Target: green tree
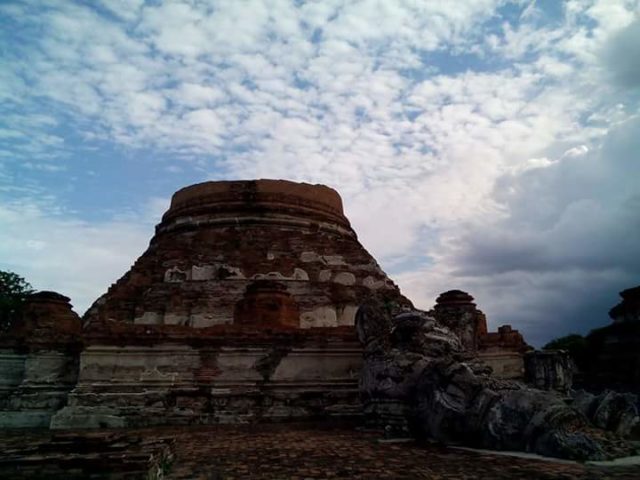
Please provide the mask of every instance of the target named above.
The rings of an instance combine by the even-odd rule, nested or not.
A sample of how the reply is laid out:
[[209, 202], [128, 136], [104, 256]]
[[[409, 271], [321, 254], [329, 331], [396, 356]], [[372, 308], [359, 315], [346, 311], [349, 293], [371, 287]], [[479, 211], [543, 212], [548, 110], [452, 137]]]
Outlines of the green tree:
[[0, 270], [0, 332], [6, 331], [10, 326], [13, 320], [18, 317], [25, 299], [33, 290], [30, 284], [22, 277], [14, 272], [4, 271]]
[[542, 348], [545, 350], [564, 350], [568, 352], [580, 370], [584, 371], [588, 365], [589, 359], [589, 343], [586, 338], [578, 334], [572, 334], [555, 339], [548, 343]]

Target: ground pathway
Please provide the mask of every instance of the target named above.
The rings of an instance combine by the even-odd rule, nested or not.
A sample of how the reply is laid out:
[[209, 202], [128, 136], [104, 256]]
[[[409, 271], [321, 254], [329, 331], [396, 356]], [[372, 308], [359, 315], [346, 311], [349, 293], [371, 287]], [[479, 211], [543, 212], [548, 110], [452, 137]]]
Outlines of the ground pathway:
[[379, 443], [380, 435], [374, 432], [365, 432], [349, 429], [310, 428], [303, 425], [260, 425], [253, 427], [224, 426], [197, 431], [176, 439], [174, 464], [168, 475], [168, 479], [274, 479], [367, 479], [423, 479], [428, 480], [465, 479], [626, 479], [640, 480], [640, 466], [604, 468], [573, 463], [555, 462], [485, 454], [431, 445], [418, 445], [414, 443]]
[[430, 444], [380, 442], [380, 433], [314, 424], [263, 424], [259, 425], [229, 425], [198, 427], [174, 427], [145, 429], [60, 432], [6, 432], [0, 439], [0, 477], [7, 480], [32, 478], [53, 479], [107, 478], [111, 479], [162, 478], [169, 480], [216, 480], [357, 479], [368, 480], [401, 479], [411, 480], [478, 479], [594, 479], [640, 480], [640, 466], [606, 467], [498, 455], [456, 449]]

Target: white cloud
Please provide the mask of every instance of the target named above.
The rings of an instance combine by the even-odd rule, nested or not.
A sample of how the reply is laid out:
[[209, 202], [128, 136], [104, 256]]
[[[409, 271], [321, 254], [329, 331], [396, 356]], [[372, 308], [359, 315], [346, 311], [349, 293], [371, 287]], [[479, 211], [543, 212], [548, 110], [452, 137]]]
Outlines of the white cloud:
[[142, 212], [119, 219], [101, 222], [89, 222], [80, 220], [65, 212], [56, 212], [34, 203], [6, 204], [0, 206], [0, 223], [2, 230], [0, 237], [0, 268], [16, 272], [28, 280], [36, 290], [55, 290], [71, 297], [75, 310], [82, 315], [89, 305], [129, 268], [133, 259], [139, 256], [145, 249], [153, 232], [153, 222], [159, 220], [160, 213], [166, 209], [166, 201], [153, 198]]
[[640, 176], [640, 168], [637, 163], [639, 119], [635, 118], [614, 127], [608, 134], [601, 148], [589, 152], [584, 145], [568, 150], [562, 157], [539, 168], [523, 170], [505, 175], [497, 184], [494, 199], [503, 203], [508, 215], [485, 222], [470, 219], [450, 230], [450, 237], [433, 251], [437, 262], [423, 270], [399, 275], [398, 281], [422, 307], [429, 307], [440, 289], [463, 288], [472, 292], [494, 326], [499, 323], [513, 323], [527, 334], [529, 340], [540, 346], [552, 336], [574, 332], [584, 332], [607, 323], [606, 311], [617, 302], [616, 292], [633, 285], [640, 279], [640, 247], [636, 239], [640, 236], [640, 190], [636, 181]]
[[[480, 244], [469, 241], [475, 232], [487, 247], [513, 243], [512, 257], [519, 259], [533, 252], [556, 262], [572, 250], [559, 247], [553, 257], [538, 253], [541, 243], [575, 240], [575, 235], [598, 235], [569, 220], [592, 211], [604, 229], [611, 208], [584, 194], [569, 209], [564, 201], [577, 193], [567, 186], [569, 171], [587, 188], [598, 188], [598, 176], [615, 174], [596, 161], [605, 141], [637, 112], [638, 102], [633, 93], [638, 76], [631, 61], [637, 30], [638, 1], [570, 1], [563, 4], [564, 15], [551, 18], [537, 2], [479, 1], [354, 1], [293, 2], [284, 0], [200, 2], [134, 2], [103, 0], [97, 9], [87, 4], [47, 1], [0, 7], [1, 11], [27, 31], [38, 31], [7, 51], [9, 68], [0, 70], [0, 96], [4, 101], [6, 126], [0, 132], [0, 172], [1, 190], [32, 201], [34, 185], [18, 186], [21, 171], [41, 172], [68, 168], [63, 161], [75, 147], [68, 142], [70, 130], [87, 141], [164, 158], [161, 171], [193, 181], [185, 172], [193, 166], [200, 178], [273, 177], [327, 183], [342, 192], [347, 211], [362, 240], [384, 264], [402, 271], [401, 282], [411, 296], [424, 303], [459, 280], [488, 302], [489, 292], [515, 307], [513, 286], [499, 293], [500, 282], [551, 284], [578, 278], [566, 272], [535, 272], [516, 281], [501, 272], [494, 281], [462, 275], [455, 258]], [[114, 225], [79, 222], [35, 211], [28, 216], [33, 226], [29, 238], [4, 250], [15, 259], [26, 258], [19, 266], [38, 278], [40, 266], [22, 249], [30, 241], [44, 252], [62, 248], [63, 239], [76, 236], [91, 254], [90, 243], [103, 244], [99, 234]], [[603, 248], [588, 253], [601, 259], [612, 286], [618, 261]], [[119, 218], [116, 228], [128, 239], [142, 233], [130, 219]], [[495, 237], [479, 227], [510, 222], [521, 236], [498, 229]], [[37, 231], [61, 232], [59, 243], [38, 243]], [[122, 272], [136, 253], [126, 249], [114, 262]], [[76, 296], [77, 284], [59, 283], [59, 289]], [[89, 270], [97, 255], [89, 254], [78, 262]], [[621, 189], [600, 191], [605, 198], [618, 198]], [[427, 258], [429, 267], [411, 266], [410, 261]], [[627, 197], [638, 188], [624, 184]], [[19, 218], [5, 211], [5, 223]], [[478, 270], [488, 272], [492, 265], [482, 264]]]

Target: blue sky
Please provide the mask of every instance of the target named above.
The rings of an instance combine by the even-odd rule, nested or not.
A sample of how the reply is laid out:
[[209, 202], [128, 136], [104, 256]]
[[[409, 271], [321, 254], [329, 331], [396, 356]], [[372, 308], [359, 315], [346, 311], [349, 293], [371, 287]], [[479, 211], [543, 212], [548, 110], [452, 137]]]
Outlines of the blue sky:
[[640, 21], [638, 0], [524, 1], [479, 0], [475, 1], [165, 1], [119, 0], [85, 1], [1, 1], [0, 9], [0, 267], [21, 273], [38, 289], [54, 289], [69, 296], [81, 314], [143, 252], [172, 192], [187, 184], [214, 179], [277, 178], [328, 184], [341, 191], [347, 212], [362, 241], [418, 307], [429, 308], [440, 291], [459, 287], [473, 294], [493, 325], [511, 323], [537, 345], [554, 336], [604, 325], [619, 290], [640, 283]]

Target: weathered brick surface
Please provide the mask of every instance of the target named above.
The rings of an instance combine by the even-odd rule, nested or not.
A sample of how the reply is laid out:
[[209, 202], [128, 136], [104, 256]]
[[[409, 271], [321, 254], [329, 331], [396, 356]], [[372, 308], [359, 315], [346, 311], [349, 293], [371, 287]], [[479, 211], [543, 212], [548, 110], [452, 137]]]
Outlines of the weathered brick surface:
[[[364, 432], [353, 429], [310, 424], [283, 425], [227, 426], [135, 430], [56, 434], [8, 434], [0, 438], [0, 476], [7, 479], [42, 478], [52, 479], [71, 478], [157, 478], [159, 466], [165, 478], [176, 480], [279, 480], [296, 479], [415, 480], [525, 479], [530, 480], [637, 480], [640, 476], [640, 466], [607, 468], [568, 463], [511, 457], [459, 450], [431, 444], [403, 443], [380, 443], [381, 432]], [[18, 467], [32, 475], [17, 476]], [[36, 467], [39, 476], [33, 475]]]
[[409, 305], [408, 301], [359, 242], [342, 211], [342, 202], [336, 191], [324, 186], [269, 180], [230, 182], [209, 182], [185, 188], [176, 193], [147, 250], [132, 267], [88, 312], [85, 319], [89, 324], [89, 333], [101, 322], [115, 321], [126, 324], [165, 325], [182, 325], [199, 328], [232, 323], [238, 304], [250, 302], [254, 282], [266, 279], [282, 283], [293, 301], [287, 311], [299, 310], [301, 328], [352, 325], [356, 309], [363, 299], [371, 295]]
[[362, 432], [346, 429], [332, 429], [303, 426], [294, 429], [290, 426], [262, 425], [249, 428], [235, 427], [219, 427], [192, 433], [190, 442], [181, 442], [181, 434], [175, 435], [175, 462], [168, 479], [274, 479], [360, 479], [364, 480], [385, 479], [461, 479], [550, 479], [640, 479], [640, 467], [609, 469], [493, 455], [452, 449], [434, 445], [419, 445], [415, 443], [379, 443], [380, 432]]
[[300, 314], [297, 305], [288, 292], [284, 284], [269, 280], [259, 280], [248, 286], [242, 300], [236, 304], [233, 321], [237, 325], [277, 326], [282, 325], [298, 328], [300, 324]]

